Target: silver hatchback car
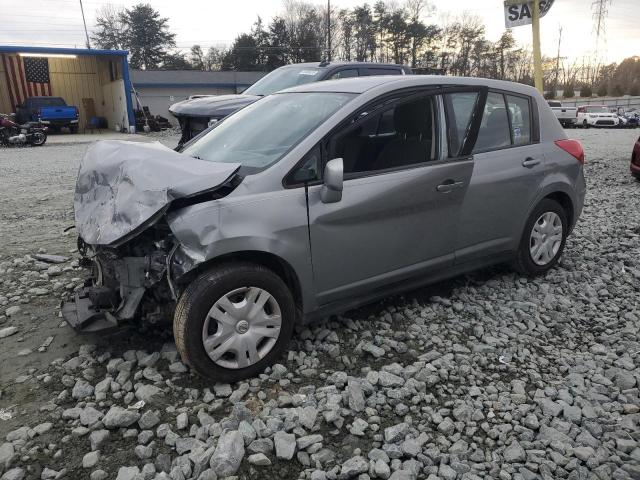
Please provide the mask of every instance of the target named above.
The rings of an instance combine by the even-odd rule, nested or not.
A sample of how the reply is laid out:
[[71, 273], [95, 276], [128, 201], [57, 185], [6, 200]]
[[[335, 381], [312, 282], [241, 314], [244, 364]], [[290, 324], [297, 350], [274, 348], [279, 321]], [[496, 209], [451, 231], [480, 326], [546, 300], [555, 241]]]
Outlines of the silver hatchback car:
[[80, 167], [74, 201], [79, 250], [93, 275], [62, 307], [63, 315], [77, 330], [95, 332], [137, 321], [158, 321], [172, 313], [175, 341], [183, 360], [200, 374], [214, 381], [231, 382], [259, 374], [285, 351], [297, 323], [343, 311], [388, 295], [500, 262], [510, 262], [525, 275], [542, 275], [557, 263], [567, 238], [581, 213], [585, 192], [583, 147], [568, 138], [542, 96], [532, 87], [507, 82], [469, 78], [408, 76], [404, 77], [372, 77], [306, 84], [264, 98], [235, 113], [176, 152], [157, 144], [100, 141], [89, 149]]

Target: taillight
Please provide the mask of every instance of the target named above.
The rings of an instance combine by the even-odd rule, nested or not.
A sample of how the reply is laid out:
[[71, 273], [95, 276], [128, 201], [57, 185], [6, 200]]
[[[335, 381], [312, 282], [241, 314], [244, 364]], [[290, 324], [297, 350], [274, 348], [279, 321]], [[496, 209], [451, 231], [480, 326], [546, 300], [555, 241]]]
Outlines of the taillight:
[[570, 154], [575, 158], [582, 164], [586, 163], [585, 162], [585, 154], [582, 146], [579, 141], [572, 139], [564, 139], [560, 140], [556, 140], [554, 143], [560, 148]]
[[79, 117], [79, 111], [78, 107], [74, 107], [75, 111], [76, 117]]

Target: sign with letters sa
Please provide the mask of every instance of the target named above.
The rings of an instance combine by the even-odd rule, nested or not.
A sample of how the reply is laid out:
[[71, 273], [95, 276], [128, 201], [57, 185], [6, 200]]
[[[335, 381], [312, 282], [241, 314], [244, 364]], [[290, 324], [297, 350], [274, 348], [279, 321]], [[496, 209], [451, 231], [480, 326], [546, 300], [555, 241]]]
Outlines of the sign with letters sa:
[[[532, 23], [533, 11], [533, 2], [529, 1], [529, 2], [524, 1], [520, 3], [513, 0], [506, 0], [504, 3], [505, 27], [508, 28], [525, 25], [529, 25]], [[540, 5], [540, 17], [544, 17], [554, 3], [554, 0], [538, 0]]]

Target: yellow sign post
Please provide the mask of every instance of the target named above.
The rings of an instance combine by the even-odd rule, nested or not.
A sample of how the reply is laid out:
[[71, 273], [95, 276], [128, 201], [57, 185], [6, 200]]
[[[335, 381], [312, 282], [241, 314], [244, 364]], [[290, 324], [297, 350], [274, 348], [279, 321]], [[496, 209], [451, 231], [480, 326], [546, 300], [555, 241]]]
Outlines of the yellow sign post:
[[504, 0], [505, 20], [505, 25], [508, 29], [517, 26], [532, 24], [534, 76], [535, 87], [543, 94], [543, 81], [541, 51], [540, 40], [540, 18], [546, 14], [553, 4], [555, 0]]
[[541, 52], [540, 39], [540, 6], [539, 2], [534, 0], [533, 5], [532, 25], [533, 43], [534, 71], [534, 80], [536, 89], [538, 89], [540, 93], [544, 94]]

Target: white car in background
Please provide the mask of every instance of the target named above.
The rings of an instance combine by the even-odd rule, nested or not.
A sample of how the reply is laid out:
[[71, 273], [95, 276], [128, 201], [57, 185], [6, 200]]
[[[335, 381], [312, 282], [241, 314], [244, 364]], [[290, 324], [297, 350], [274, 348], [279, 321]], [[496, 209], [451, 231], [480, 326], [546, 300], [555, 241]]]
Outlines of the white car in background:
[[603, 105], [589, 105], [578, 107], [577, 116], [577, 125], [584, 128], [604, 126], [618, 126], [619, 120], [617, 114], [611, 112], [607, 106]]

